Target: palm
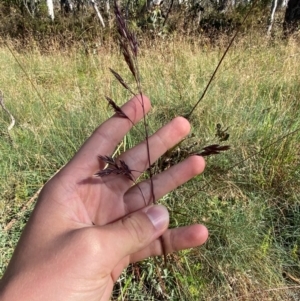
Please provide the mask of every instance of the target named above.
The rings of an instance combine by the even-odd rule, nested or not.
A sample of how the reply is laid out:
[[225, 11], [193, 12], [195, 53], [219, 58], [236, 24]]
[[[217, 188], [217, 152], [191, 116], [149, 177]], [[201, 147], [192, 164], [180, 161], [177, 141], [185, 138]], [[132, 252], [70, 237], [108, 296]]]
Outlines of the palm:
[[[79, 187], [79, 191], [81, 191], [79, 201], [83, 203], [91, 222], [97, 225], [104, 225], [112, 222], [121, 218], [126, 215], [130, 213], [126, 207], [126, 205], [124, 201], [125, 187], [130, 187], [128, 181], [121, 176], [110, 176], [106, 178], [96, 178], [92, 179], [92, 184], [83, 184], [82, 183], [83, 187]], [[120, 186], [124, 187], [120, 190]], [[122, 182], [123, 186], [119, 184]]]
[[[131, 122], [126, 118], [113, 117], [101, 125], [86, 142], [75, 156], [63, 170], [56, 177], [64, 191], [60, 193], [60, 203], [69, 204], [69, 210], [73, 211], [78, 221], [91, 225], [106, 225], [144, 207], [153, 202], [150, 179], [136, 185], [123, 175], [111, 175], [103, 177], [94, 177], [95, 173], [104, 168], [105, 163], [97, 159], [99, 155], [110, 156], [119, 142], [132, 126]], [[204, 161], [198, 157], [189, 157], [187, 160], [152, 178], [156, 200], [201, 172], [204, 168]], [[149, 138], [149, 144], [151, 159], [151, 163], [155, 161], [170, 148], [182, 140], [189, 133], [189, 124], [184, 118], [176, 118]], [[118, 159], [124, 160], [132, 171], [132, 175], [135, 179], [139, 177], [141, 172], [148, 168], [148, 161], [146, 143], [144, 142], [122, 154]], [[122, 107], [123, 112], [135, 123], [141, 119], [143, 115], [140, 99], [134, 98]], [[193, 239], [189, 235], [194, 235], [195, 229], [187, 228], [186, 231], [178, 228], [178, 232], [184, 231], [186, 241], [182, 243], [182, 237], [177, 246], [170, 246], [170, 250], [179, 249], [190, 245]], [[150, 101], [144, 96], [145, 113], [150, 109]], [[142, 257], [151, 255], [146, 252]]]
[[[93, 223], [97, 225], [104, 225], [132, 212], [140, 209], [153, 201], [150, 191], [150, 184], [148, 180], [138, 186], [122, 175], [111, 175], [103, 177], [95, 177], [94, 174], [98, 171], [104, 168], [104, 163], [97, 159], [99, 155], [110, 156], [117, 144], [132, 126], [130, 121], [123, 118], [113, 117], [103, 124], [95, 132], [87, 141], [73, 159], [61, 172], [59, 176], [64, 184], [65, 190], [71, 192], [72, 196], [68, 195], [69, 199], [75, 197], [78, 206], [83, 205], [80, 210], [82, 215], [81, 220], [88, 223]], [[160, 130], [149, 139], [151, 158], [152, 163], [171, 147], [182, 139], [186, 134], [188, 130], [188, 124], [184, 119], [180, 118]], [[133, 171], [132, 176], [137, 179], [140, 175], [140, 171], [144, 171], [148, 166], [147, 149], [145, 143], [142, 143], [127, 151], [120, 156], [132, 170], [138, 170], [139, 172]], [[180, 177], [175, 174], [166, 173], [153, 179], [159, 179], [155, 185], [155, 196], [159, 198], [180, 184], [185, 182], [195, 171], [187, 171], [187, 175], [181, 172]], [[137, 98], [126, 104], [122, 109], [128, 115], [130, 119], [136, 122], [142, 117], [143, 113], [139, 100]], [[150, 108], [150, 104], [147, 98], [144, 98], [146, 112]], [[168, 180], [163, 186], [160, 184], [162, 180]], [[85, 216], [82, 211], [86, 210], [89, 220]], [[66, 195], [65, 191], [62, 195]]]

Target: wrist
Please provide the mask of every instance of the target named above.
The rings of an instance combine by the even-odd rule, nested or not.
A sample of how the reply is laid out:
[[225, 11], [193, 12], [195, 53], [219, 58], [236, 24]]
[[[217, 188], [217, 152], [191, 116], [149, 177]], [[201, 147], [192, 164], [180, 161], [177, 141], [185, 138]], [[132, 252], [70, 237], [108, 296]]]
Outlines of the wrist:
[[[13, 301], [18, 300], [17, 292], [18, 290], [17, 286], [14, 288], [13, 282], [15, 281], [12, 278], [8, 279], [8, 276], [7, 278], [5, 274], [4, 276], [0, 281], [0, 300], [2, 301], [6, 301], [10, 300]], [[23, 298], [25, 297], [23, 296], [22, 296], [22, 300], [27, 300]]]
[[21, 275], [15, 274], [10, 276], [7, 271], [3, 278], [0, 281], [0, 301], [17, 301], [21, 300], [24, 301], [47, 300], [51, 299], [44, 299], [45, 296], [41, 289], [40, 281], [38, 281], [31, 279], [30, 275], [26, 275], [26, 273], [21, 273]]

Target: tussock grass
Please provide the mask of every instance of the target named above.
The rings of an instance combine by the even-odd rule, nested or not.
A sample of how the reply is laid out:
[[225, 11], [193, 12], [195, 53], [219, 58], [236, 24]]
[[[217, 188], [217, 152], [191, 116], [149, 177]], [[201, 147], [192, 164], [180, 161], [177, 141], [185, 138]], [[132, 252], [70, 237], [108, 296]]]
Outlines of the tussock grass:
[[[165, 196], [161, 201], [171, 210], [171, 223], [174, 227], [197, 222], [205, 223], [210, 231], [210, 238], [205, 246], [169, 256], [169, 269], [163, 269], [159, 259], [149, 259], [140, 264], [130, 266], [116, 285], [113, 300], [299, 300], [300, 270], [300, 136], [299, 131], [273, 144], [272, 143], [300, 126], [300, 92], [299, 53], [298, 46], [292, 42], [286, 45], [276, 41], [270, 44], [252, 35], [251, 39], [244, 38], [234, 45], [206, 95], [192, 117], [192, 134], [178, 151], [179, 159], [183, 154], [183, 147], [197, 141], [199, 148], [218, 141], [215, 135], [217, 122], [231, 134], [228, 142], [232, 147], [231, 151], [207, 159], [207, 168], [204, 174]], [[95, 127], [111, 115], [104, 98], [105, 94], [112, 98], [120, 105], [130, 97], [113, 78], [107, 68], [112, 68], [126, 78], [128, 83], [134, 83], [118, 51], [111, 51], [99, 48], [95, 55], [86, 55], [84, 49], [79, 47], [64, 53], [53, 51], [47, 55], [41, 53], [36, 49], [30, 53], [16, 54], [34, 84], [42, 96], [41, 100], [7, 48], [0, 48], [0, 88], [4, 93], [5, 104], [16, 119], [16, 125], [8, 135], [7, 128], [9, 120], [4, 111], [0, 111], [0, 166], [2, 173], [0, 196], [0, 264], [0, 276], [4, 271], [12, 252], [33, 205], [20, 213], [24, 205], [47, 180], [52, 175], [67, 162]], [[175, 116], [187, 113], [200, 95], [222, 53], [222, 49], [200, 46], [195, 43], [175, 39], [143, 47], [139, 61], [143, 90], [151, 97], [153, 105], [148, 121], [152, 132]], [[118, 150], [124, 151], [142, 139], [140, 132], [133, 129], [124, 139]], [[10, 231], [3, 230], [14, 217], [16, 221]], [[259, 151], [258, 155], [236, 164]]]

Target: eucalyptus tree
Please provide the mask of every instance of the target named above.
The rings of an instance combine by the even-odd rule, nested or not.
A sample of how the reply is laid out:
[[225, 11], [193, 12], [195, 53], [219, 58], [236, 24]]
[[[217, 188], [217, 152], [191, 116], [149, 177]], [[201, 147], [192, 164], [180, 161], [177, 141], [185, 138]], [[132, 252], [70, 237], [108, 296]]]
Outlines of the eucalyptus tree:
[[277, 10], [282, 8], [286, 7], [287, 3], [287, 0], [272, 0], [271, 6], [271, 10], [270, 14], [269, 23], [267, 31], [267, 34], [270, 35], [271, 33], [275, 18], [275, 14]]
[[51, 20], [54, 21], [54, 9], [53, 0], [46, 0], [47, 7], [48, 11], [48, 15]]

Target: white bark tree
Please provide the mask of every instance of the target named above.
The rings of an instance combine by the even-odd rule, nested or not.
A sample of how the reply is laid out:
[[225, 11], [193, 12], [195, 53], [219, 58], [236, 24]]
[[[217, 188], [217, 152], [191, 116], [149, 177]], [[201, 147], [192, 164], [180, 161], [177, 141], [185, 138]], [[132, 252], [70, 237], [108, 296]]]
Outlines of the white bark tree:
[[96, 0], [90, 0], [97, 15], [99, 20], [103, 27], [105, 27], [105, 24], [102, 16], [95, 1]]
[[108, 14], [110, 14], [110, 0], [106, 0], [105, 3], [105, 7], [107, 15]]
[[269, 22], [267, 33], [268, 37], [271, 33], [275, 18], [275, 14], [278, 9], [286, 7], [287, 5], [288, 0], [272, 0], [271, 8], [271, 12]]
[[46, 0], [48, 10], [48, 14], [51, 20], [54, 21], [54, 11], [53, 0]]
[[271, 10], [271, 14], [268, 28], [267, 33], [268, 36], [270, 36], [274, 21], [275, 15], [276, 9], [277, 11], [278, 4], [278, 0], [273, 0], [272, 3]]

